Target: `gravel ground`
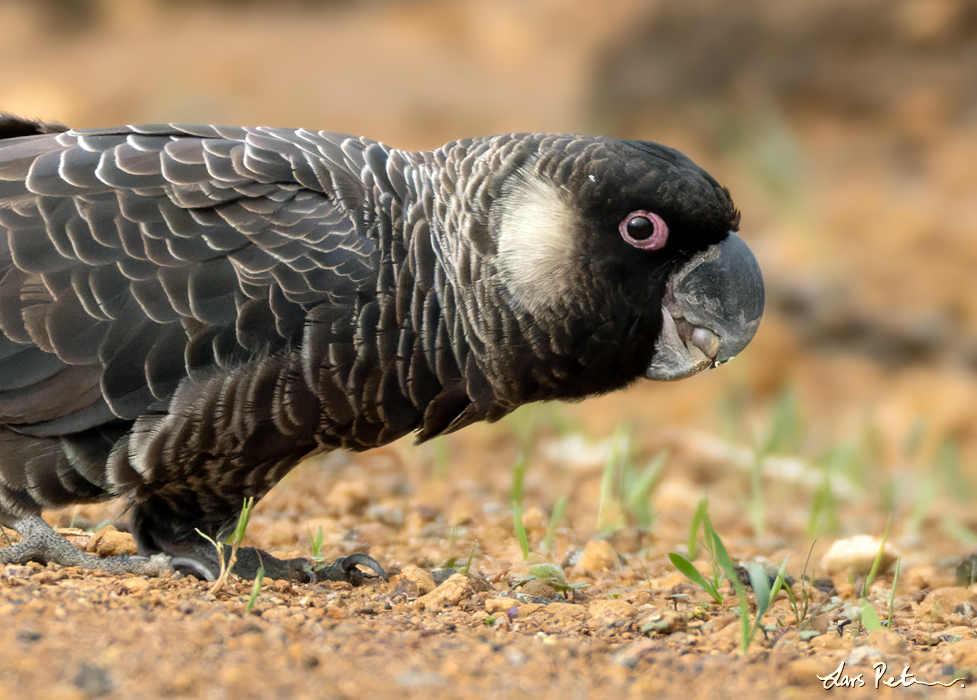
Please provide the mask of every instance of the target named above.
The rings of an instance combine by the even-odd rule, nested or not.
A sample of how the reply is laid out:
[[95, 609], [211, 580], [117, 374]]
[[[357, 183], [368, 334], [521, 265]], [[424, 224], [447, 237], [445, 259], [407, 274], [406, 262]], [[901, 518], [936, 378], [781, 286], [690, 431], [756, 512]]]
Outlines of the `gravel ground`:
[[[406, 440], [364, 455], [331, 455], [300, 467], [256, 507], [246, 542], [284, 556], [307, 556], [321, 527], [324, 558], [364, 550], [388, 567], [392, 579], [361, 586], [264, 583], [251, 606], [252, 584], [233, 579], [216, 595], [195, 578], [119, 578], [35, 565], [0, 568], [0, 699], [495, 697], [820, 697], [833, 682], [846, 697], [876, 697], [876, 669], [899, 697], [968, 697], [977, 665], [977, 595], [955, 571], [977, 541], [976, 363], [977, 137], [972, 76], [977, 33], [970, 4], [939, 0], [864, 1], [858, 16], [839, 19], [846, 2], [799, 5], [746, 0], [711, 33], [697, 28], [710, 0], [562, 4], [545, 0], [429, 0], [401, 3], [173, 3], [90, 3], [98, 12], [65, 15], [66, 3], [0, 4], [0, 109], [86, 126], [165, 121], [320, 126], [369, 135], [402, 147], [431, 147], [457, 137], [511, 130], [600, 131], [667, 142], [689, 153], [730, 187], [744, 215], [742, 236], [758, 253], [772, 303], [754, 342], [737, 362], [689, 381], [633, 389], [573, 406], [530, 408], [497, 425], [479, 425], [417, 449]], [[782, 592], [744, 653], [734, 588], [723, 580], [718, 604], [675, 569], [668, 554], [688, 554], [689, 524], [704, 495], [712, 523], [735, 562], [787, 563], [794, 595], [811, 603], [797, 612]], [[132, 546], [128, 535], [105, 528], [124, 519], [121, 504], [110, 503], [45, 514], [79, 546], [106, 553]], [[882, 536], [901, 558], [872, 581], [825, 558], [836, 541], [857, 535]], [[522, 505], [531, 554], [525, 560], [514, 532], [510, 496], [518, 454], [528, 457]], [[561, 594], [541, 582], [516, 586], [539, 563], [555, 564], [578, 590]], [[627, 434], [634, 467], [608, 479], [609, 444]], [[667, 455], [647, 497], [632, 502], [629, 487], [659, 454]], [[866, 602], [889, 627], [877, 630], [856, 614]], [[700, 546], [693, 562], [707, 576], [711, 562]]]

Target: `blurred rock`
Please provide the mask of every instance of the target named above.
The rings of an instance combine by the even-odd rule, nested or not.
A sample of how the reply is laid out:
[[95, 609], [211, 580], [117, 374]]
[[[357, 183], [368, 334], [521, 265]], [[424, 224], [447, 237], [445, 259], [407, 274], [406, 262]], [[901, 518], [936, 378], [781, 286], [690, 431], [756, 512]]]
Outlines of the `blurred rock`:
[[626, 646], [615, 654], [611, 659], [611, 663], [623, 666], [627, 668], [634, 668], [642, 658], [654, 652], [659, 646], [655, 641], [648, 639], [642, 639], [634, 642]]
[[617, 599], [592, 601], [587, 607], [588, 617], [588, 625], [593, 629], [615, 625], [626, 624], [636, 617], [637, 612], [631, 604], [623, 600]]
[[873, 647], [881, 652], [883, 655], [893, 657], [902, 657], [906, 654], [908, 647], [906, 640], [898, 633], [890, 630], [883, 629], [873, 631], [867, 636], [865, 641], [866, 645]]
[[325, 499], [325, 504], [340, 514], [344, 514], [357, 511], [366, 506], [369, 501], [370, 490], [369, 486], [363, 479], [355, 478], [345, 478], [339, 480], [334, 484]]
[[972, 668], [977, 667], [977, 639], [968, 639], [949, 644], [941, 648], [937, 655], [937, 657], [941, 663], [949, 664], [957, 668]]
[[120, 587], [126, 592], [130, 594], [139, 593], [153, 587], [153, 585], [148, 579], [140, 577], [128, 577], [120, 583]]
[[621, 565], [620, 557], [609, 542], [605, 540], [592, 540], [586, 544], [573, 566], [572, 572], [577, 575], [588, 574], [592, 575], [611, 570]]
[[652, 635], [656, 634], [669, 635], [686, 629], [688, 624], [688, 615], [673, 610], [665, 609], [653, 609], [640, 614], [637, 621], [638, 629], [645, 634]]
[[457, 605], [475, 593], [475, 587], [468, 577], [462, 574], [455, 574], [431, 592], [417, 599], [416, 606], [421, 609], [428, 610], [437, 610], [447, 607]]
[[555, 599], [560, 597], [555, 587], [547, 581], [539, 579], [532, 579], [520, 587], [521, 592], [530, 597], [539, 598]]
[[884, 573], [893, 565], [900, 554], [888, 541], [884, 545], [881, 539], [868, 535], [859, 535], [835, 541], [821, 560], [821, 566], [828, 572], [832, 574], [848, 572], [858, 575], [865, 575], [869, 573], [881, 548], [882, 552], [878, 573]]
[[430, 573], [414, 565], [406, 565], [398, 578], [397, 588], [401, 588], [401, 582], [412, 585], [416, 596], [423, 596], [435, 590], [436, 586], [434, 578]]
[[928, 593], [919, 606], [919, 616], [933, 624], [945, 624], [949, 622], [959, 623], [973, 618], [973, 612], [977, 605], [977, 594], [967, 588], [957, 587], [948, 587], [934, 590]]
[[531, 533], [538, 533], [543, 531], [546, 526], [547, 518], [541, 509], [535, 506], [531, 506], [524, 511], [522, 515], [522, 522], [527, 531]]

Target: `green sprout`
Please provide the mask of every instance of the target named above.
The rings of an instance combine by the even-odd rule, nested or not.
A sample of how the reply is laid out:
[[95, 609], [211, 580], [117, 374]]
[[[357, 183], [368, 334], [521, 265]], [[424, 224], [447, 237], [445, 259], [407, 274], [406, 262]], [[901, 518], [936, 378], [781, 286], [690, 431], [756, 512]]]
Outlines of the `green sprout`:
[[324, 541], [324, 533], [321, 525], [319, 525], [315, 534], [313, 536], [310, 532], [310, 542], [312, 554], [312, 559], [317, 562], [323, 561], [322, 552]]
[[867, 576], [865, 577], [860, 595], [862, 598], [867, 597], [871, 584], [875, 581], [882, 562], [891, 523], [891, 518], [887, 523], [881, 542], [879, 549], [876, 555], [871, 568]]
[[542, 545], [543, 550], [547, 552], [552, 552], [553, 542], [557, 528], [563, 517], [568, 501], [567, 495], [563, 495], [555, 502], [549, 521]]
[[[237, 553], [244, 539], [254, 505], [255, 499], [251, 497], [244, 500], [243, 506], [236, 526], [229, 537], [222, 544], [198, 529], [196, 531], [214, 546], [220, 566], [220, 573], [208, 592], [214, 596], [223, 589], [236, 561]], [[228, 544], [231, 548], [230, 555], [225, 558], [225, 552]]]
[[529, 560], [530, 548], [528, 536], [522, 517], [524, 510], [522, 501], [524, 490], [524, 479], [528, 464], [528, 460], [523, 452], [517, 459], [513, 469], [512, 491], [510, 497], [514, 531], [522, 552], [524, 560]]
[[[723, 599], [718, 590], [722, 579], [723, 573], [715, 554], [712, 524], [707, 512], [709, 501], [705, 498], [701, 498], [691, 521], [688, 544], [689, 560], [677, 553], [669, 553], [669, 558], [679, 571], [707, 593], [715, 603], [720, 604]], [[704, 546], [709, 554], [709, 560], [712, 572], [711, 580], [704, 577], [694, 566], [691, 562], [696, 556], [698, 545], [697, 537], [701, 527], [704, 537]]]
[[626, 526], [628, 516], [641, 529], [650, 529], [655, 519], [649, 504], [649, 495], [659, 477], [668, 458], [667, 452], [658, 453], [642, 470], [637, 469], [631, 452], [629, 435], [620, 427], [613, 436], [611, 453], [606, 461], [602, 477], [597, 524], [598, 531], [604, 533], [616, 531]]
[[553, 588], [562, 593], [579, 591], [589, 586], [587, 583], [581, 583], [571, 584], [567, 582], [564, 572], [560, 567], [554, 564], [547, 563], [533, 564], [529, 568], [530, 576], [520, 579], [514, 583], [514, 587], [520, 587], [533, 580], [539, 580], [550, 584]]
[[249, 600], [245, 608], [245, 613], [249, 613], [254, 606], [257, 600], [263, 580], [264, 574], [264, 568], [262, 565], [257, 571]]

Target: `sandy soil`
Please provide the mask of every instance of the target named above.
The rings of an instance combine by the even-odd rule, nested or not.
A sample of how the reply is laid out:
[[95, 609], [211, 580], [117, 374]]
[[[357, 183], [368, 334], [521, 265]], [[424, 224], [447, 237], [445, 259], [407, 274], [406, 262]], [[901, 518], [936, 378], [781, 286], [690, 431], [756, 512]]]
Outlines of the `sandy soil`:
[[[770, 308], [752, 346], [732, 365], [682, 383], [643, 386], [574, 406], [532, 408], [417, 449], [406, 440], [362, 456], [332, 455], [296, 469], [255, 511], [247, 542], [287, 556], [309, 555], [320, 527], [325, 557], [365, 550], [389, 568], [392, 581], [361, 586], [264, 583], [250, 608], [251, 584], [232, 580], [217, 596], [195, 579], [126, 579], [36, 565], [0, 568], [0, 698], [650, 697], [821, 696], [829, 673], [857, 687], [835, 690], [851, 697], [876, 696], [874, 664], [886, 664], [881, 682], [907, 671], [920, 681], [954, 683], [953, 688], [897, 687], [890, 694], [959, 697], [977, 687], [977, 594], [954, 574], [977, 540], [973, 501], [977, 481], [976, 354], [977, 106], [977, 21], [969, 4], [952, 0], [865, 0], [851, 17], [844, 2], [795, 5], [755, 0], [728, 6], [712, 0], [602, 3], [502, 0], [341, 3], [166, 3], [154, 0], [78, 4], [51, 2], [0, 5], [0, 109], [84, 126], [166, 121], [296, 125], [361, 133], [404, 147], [431, 147], [457, 137], [510, 130], [596, 131], [666, 142], [687, 152], [730, 187], [743, 213], [743, 236], [756, 251], [769, 282]], [[781, 593], [745, 654], [740, 649], [739, 603], [728, 582], [717, 604], [676, 570], [667, 554], [687, 552], [689, 523], [703, 495], [714, 525], [735, 561], [787, 562], [795, 594], [812, 600], [801, 620]], [[884, 535], [902, 556], [894, 595], [891, 568], [864, 590], [864, 576], [821, 566], [834, 541], [857, 534]], [[668, 457], [647, 499], [651, 526], [619, 491], [603, 492], [610, 442], [620, 429], [629, 435], [634, 477], [664, 450]], [[77, 546], [93, 546], [92, 532], [122, 515], [117, 503], [47, 514], [56, 526], [77, 528]], [[522, 504], [532, 552], [527, 563], [514, 534], [510, 500], [514, 465], [521, 450], [529, 461]], [[556, 563], [583, 590], [561, 596], [545, 586], [513, 587], [540, 562]], [[873, 632], [852, 618], [864, 600], [892, 627]], [[450, 577], [435, 588], [424, 573], [466, 564], [471, 554], [470, 576]], [[549, 550], [543, 545], [556, 505], [566, 497]], [[701, 547], [695, 565], [711, 571]], [[125, 534], [101, 542], [126, 547]]]

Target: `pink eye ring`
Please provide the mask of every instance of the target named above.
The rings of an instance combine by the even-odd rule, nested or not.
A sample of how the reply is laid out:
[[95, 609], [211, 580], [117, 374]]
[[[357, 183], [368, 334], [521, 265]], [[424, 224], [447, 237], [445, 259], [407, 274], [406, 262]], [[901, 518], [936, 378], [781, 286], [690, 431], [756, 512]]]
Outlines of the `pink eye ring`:
[[668, 242], [668, 226], [661, 217], [655, 213], [639, 210], [630, 213], [619, 225], [619, 231], [623, 239], [636, 248], [649, 251], [659, 250]]

